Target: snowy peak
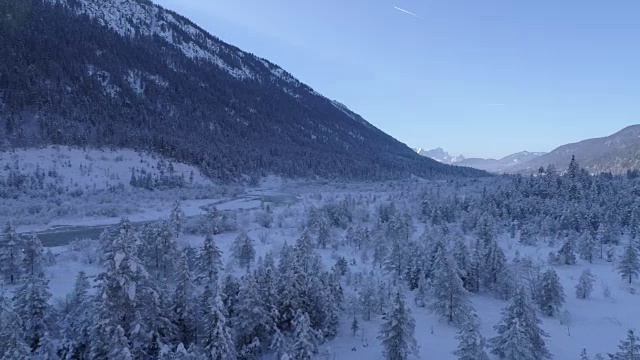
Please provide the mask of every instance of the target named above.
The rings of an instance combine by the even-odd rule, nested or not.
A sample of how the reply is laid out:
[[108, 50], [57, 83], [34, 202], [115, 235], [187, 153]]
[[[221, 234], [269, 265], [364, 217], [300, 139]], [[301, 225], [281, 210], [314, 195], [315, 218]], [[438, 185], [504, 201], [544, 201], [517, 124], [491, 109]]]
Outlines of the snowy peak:
[[423, 156], [428, 157], [439, 162], [447, 164], [453, 164], [457, 162], [462, 161], [465, 159], [463, 155], [453, 156], [441, 148], [437, 148], [430, 150], [425, 150], [421, 148], [414, 149], [418, 154]]
[[540, 156], [546, 154], [542, 152], [534, 152], [524, 151], [509, 155], [503, 158], [499, 159], [471, 158], [466, 158], [462, 155], [454, 156], [450, 155], [448, 152], [441, 148], [437, 148], [430, 150], [425, 150], [421, 148], [416, 148], [415, 151], [420, 155], [431, 158], [442, 163], [453, 165], [469, 167], [491, 172], [500, 173], [507, 171], [510, 167], [527, 162]]

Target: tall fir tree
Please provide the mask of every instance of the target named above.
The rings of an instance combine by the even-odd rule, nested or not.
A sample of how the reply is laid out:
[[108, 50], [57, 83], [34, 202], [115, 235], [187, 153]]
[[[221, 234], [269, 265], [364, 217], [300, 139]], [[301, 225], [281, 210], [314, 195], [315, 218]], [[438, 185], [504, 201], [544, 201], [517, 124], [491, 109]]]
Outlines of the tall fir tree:
[[44, 270], [44, 251], [40, 239], [34, 234], [25, 241], [25, 247], [23, 253], [23, 273], [28, 276], [33, 276], [42, 274]]
[[459, 326], [468, 320], [472, 313], [473, 309], [467, 293], [460, 278], [458, 270], [450, 255], [440, 252], [434, 263], [434, 272], [431, 281], [431, 288], [429, 308], [432, 311], [448, 323]]
[[233, 360], [237, 359], [237, 353], [235, 347], [232, 330], [229, 326], [223, 303], [220, 295], [215, 295], [209, 304], [208, 315], [206, 321], [206, 332], [204, 342], [205, 354], [205, 358], [211, 360]]
[[197, 310], [197, 306], [195, 296], [195, 289], [192, 278], [192, 275], [188, 265], [188, 261], [185, 253], [181, 253], [177, 263], [176, 285], [174, 294], [173, 313], [174, 324], [177, 330], [178, 338], [181, 343], [187, 347], [196, 342]]
[[270, 314], [259, 292], [258, 284], [254, 275], [247, 275], [242, 281], [238, 297], [239, 301], [237, 308], [236, 315], [233, 321], [235, 331], [238, 354], [240, 359], [258, 359], [268, 342], [270, 331], [272, 327]]
[[540, 360], [551, 359], [551, 355], [545, 344], [544, 338], [549, 336], [540, 328], [541, 321], [537, 318], [536, 311], [530, 300], [524, 287], [519, 287], [513, 297], [511, 302], [502, 312], [502, 319], [494, 328], [498, 335], [489, 341], [492, 352], [501, 359], [510, 360]]
[[4, 279], [6, 283], [12, 285], [17, 284], [22, 274], [22, 240], [11, 223], [9, 221], [6, 225], [0, 238], [0, 274]]
[[243, 231], [239, 235], [234, 241], [232, 247], [232, 254], [235, 259], [237, 263], [241, 268], [245, 268], [248, 272], [255, 259], [256, 253], [255, 249], [254, 242], [248, 235], [247, 233]]
[[81, 271], [76, 277], [74, 288], [68, 301], [68, 306], [69, 312], [65, 314], [62, 330], [64, 334], [63, 346], [65, 359], [78, 359], [89, 358], [89, 351], [90, 331], [92, 323], [93, 309], [93, 299], [89, 293], [91, 285], [85, 272]]
[[585, 269], [581, 274], [579, 278], [578, 283], [576, 286], [576, 297], [579, 299], [588, 299], [593, 290], [593, 286], [595, 281], [594, 275], [592, 273], [590, 269]]
[[535, 294], [535, 301], [544, 315], [549, 316], [555, 316], [559, 314], [561, 308], [565, 301], [565, 294], [558, 275], [551, 267], [545, 271], [537, 282]]
[[479, 330], [479, 319], [475, 316], [471, 316], [462, 326], [456, 338], [459, 342], [457, 350], [453, 353], [457, 358], [459, 360], [490, 360], [486, 351], [487, 346], [486, 342]]
[[222, 254], [215, 241], [214, 236], [210, 234], [205, 237], [203, 246], [198, 253], [195, 265], [195, 270], [196, 276], [195, 281], [204, 284], [217, 287], [222, 269]]
[[293, 333], [292, 338], [293, 342], [291, 352], [292, 359], [307, 360], [312, 360], [317, 350], [318, 342], [321, 336], [312, 327], [308, 314], [307, 314], [297, 309], [293, 324]]
[[45, 335], [51, 328], [51, 309], [48, 303], [52, 295], [49, 290], [48, 282], [41, 273], [37, 275], [29, 275], [24, 283], [19, 287], [14, 295], [13, 301], [16, 314], [20, 317], [22, 325], [22, 331], [26, 336], [25, 340], [32, 352], [38, 350]]
[[393, 306], [384, 318], [378, 338], [381, 342], [383, 349], [383, 355], [386, 360], [406, 360], [418, 358], [418, 346], [414, 336], [415, 328], [415, 322], [411, 314], [410, 309], [406, 307], [403, 295], [398, 291], [394, 297]]
[[627, 281], [630, 285], [635, 277], [636, 279], [640, 274], [640, 258], [639, 253], [638, 246], [635, 240], [629, 238], [629, 240], [620, 259], [618, 266], [618, 270], [623, 279]]
[[636, 360], [640, 359], [640, 338], [635, 334], [634, 330], [629, 330], [627, 334], [627, 338], [621, 341], [619, 346], [619, 350], [616, 354], [610, 355], [611, 360]]

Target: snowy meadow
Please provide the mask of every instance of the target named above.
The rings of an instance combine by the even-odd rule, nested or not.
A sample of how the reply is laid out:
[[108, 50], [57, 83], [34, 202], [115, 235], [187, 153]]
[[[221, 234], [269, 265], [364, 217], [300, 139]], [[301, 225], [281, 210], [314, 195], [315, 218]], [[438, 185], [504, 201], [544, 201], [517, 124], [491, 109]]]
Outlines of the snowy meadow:
[[[565, 175], [550, 167], [534, 177], [512, 176], [444, 181], [409, 180], [392, 182], [346, 183], [268, 179], [248, 187], [221, 185], [207, 180], [193, 167], [134, 152], [52, 148], [1, 153], [0, 218], [5, 224], [0, 240], [0, 354], [5, 359], [456, 359], [472, 360], [491, 359], [527, 360], [558, 359], [640, 359], [640, 315], [637, 311], [640, 268], [640, 180], [635, 176], [588, 175], [574, 160]], [[37, 234], [65, 226], [104, 225], [105, 229], [97, 238], [69, 238], [62, 246], [44, 247]]]

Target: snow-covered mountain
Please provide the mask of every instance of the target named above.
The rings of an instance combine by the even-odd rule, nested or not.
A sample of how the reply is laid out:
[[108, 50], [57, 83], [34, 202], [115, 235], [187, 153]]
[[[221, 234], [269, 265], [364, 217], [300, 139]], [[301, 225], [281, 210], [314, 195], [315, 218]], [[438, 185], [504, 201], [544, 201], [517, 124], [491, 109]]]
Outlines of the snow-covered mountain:
[[429, 178], [483, 174], [473, 170], [450, 167], [415, 155], [408, 147], [378, 129], [337, 101], [330, 100], [299, 81], [279, 66], [224, 42], [183, 17], [145, 0], [17, 0], [8, 2], [3, 9], [9, 16], [0, 16], [0, 96], [0, 146], [6, 147], [54, 144], [103, 147], [110, 146], [152, 151], [185, 163], [197, 165], [206, 175], [225, 180], [272, 174], [288, 177], [309, 177], [365, 179], [405, 178], [413, 175]]
[[426, 150], [417, 147], [415, 150], [420, 155], [431, 158], [439, 162], [447, 164], [474, 168], [491, 172], [498, 173], [506, 172], [509, 168], [532, 160], [544, 154], [543, 152], [534, 152], [524, 151], [509, 155], [503, 158], [499, 159], [471, 158], [465, 158], [463, 155], [453, 156], [441, 148]]
[[447, 152], [441, 148], [437, 148], [429, 150], [426, 150], [421, 148], [417, 148], [413, 150], [415, 150], [418, 154], [423, 156], [428, 157], [441, 163], [452, 164], [465, 160], [465, 157], [462, 155], [455, 156], [451, 155]]
[[541, 167], [546, 167], [551, 164], [555, 165], [558, 170], [562, 171], [566, 170], [571, 159], [574, 155], [582, 167], [592, 173], [609, 172], [616, 174], [621, 174], [631, 169], [640, 169], [640, 125], [633, 125], [609, 136], [589, 139], [561, 146], [545, 155], [535, 158], [530, 161], [521, 163], [509, 168], [509, 172], [521, 172], [525, 173], [536, 172]]

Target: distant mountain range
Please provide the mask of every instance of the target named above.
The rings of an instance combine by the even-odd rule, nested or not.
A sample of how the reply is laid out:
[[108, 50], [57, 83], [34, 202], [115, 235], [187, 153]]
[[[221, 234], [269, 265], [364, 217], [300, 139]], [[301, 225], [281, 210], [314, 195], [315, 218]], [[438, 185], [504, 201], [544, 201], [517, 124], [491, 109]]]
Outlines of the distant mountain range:
[[532, 152], [524, 151], [510, 155], [500, 159], [470, 158], [465, 158], [463, 155], [453, 156], [441, 148], [437, 148], [432, 150], [414, 149], [419, 154], [428, 157], [445, 164], [469, 167], [496, 173], [508, 172], [511, 167], [530, 161], [544, 154], [540, 152]]
[[36, 146], [52, 144], [98, 147], [131, 148], [151, 151], [198, 167], [210, 177], [228, 181], [272, 174], [288, 177], [367, 180], [419, 177], [434, 178], [487, 175], [475, 169], [448, 166], [416, 155], [410, 148], [375, 127], [340, 103], [326, 98], [275, 64], [220, 40], [186, 18], [146, 0], [11, 0], [0, 3], [0, 148]]
[[551, 163], [560, 171], [566, 170], [573, 154], [583, 168], [592, 173], [610, 172], [614, 174], [622, 174], [631, 169], [640, 169], [640, 125], [633, 125], [609, 136], [589, 139], [561, 146], [544, 155], [509, 168], [509, 172], [531, 173], [536, 171], [541, 167], [546, 167]]
[[590, 139], [561, 146], [548, 153], [523, 151], [500, 159], [466, 158], [462, 155], [452, 156], [441, 148], [431, 150], [413, 149], [419, 154], [443, 163], [474, 168], [496, 173], [518, 173], [527, 174], [537, 172], [541, 166], [545, 168], [552, 164], [561, 172], [566, 170], [571, 159], [574, 155], [582, 167], [591, 173], [610, 172], [614, 174], [622, 174], [631, 169], [640, 169], [640, 125], [632, 125], [610, 136]]

